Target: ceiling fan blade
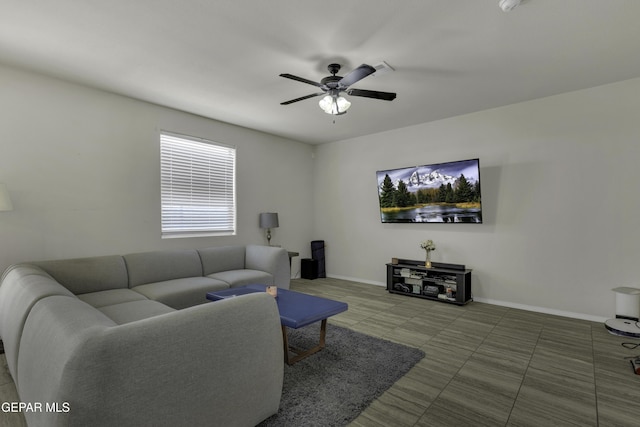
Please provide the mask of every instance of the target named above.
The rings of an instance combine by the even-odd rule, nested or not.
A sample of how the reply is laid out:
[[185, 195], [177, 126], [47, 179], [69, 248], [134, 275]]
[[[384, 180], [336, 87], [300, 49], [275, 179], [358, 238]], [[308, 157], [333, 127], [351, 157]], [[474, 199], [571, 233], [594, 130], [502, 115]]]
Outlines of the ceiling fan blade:
[[342, 78], [338, 83], [338, 88], [344, 90], [349, 86], [374, 73], [377, 70], [371, 66], [366, 64], [362, 64], [362, 65], [353, 70]]
[[280, 74], [281, 77], [288, 78], [297, 81], [323, 88], [322, 87], [324, 86], [320, 83], [316, 82], [300, 77], [290, 74], [284, 73], [286, 74]]
[[394, 100], [396, 97], [396, 93], [385, 92], [375, 91], [360, 89], [350, 89], [346, 91], [347, 95], [365, 97], [383, 100], [390, 101]]
[[279, 105], [286, 105], [314, 97], [322, 95], [324, 95], [324, 91], [319, 93], [312, 94], [298, 98], [283, 102]]

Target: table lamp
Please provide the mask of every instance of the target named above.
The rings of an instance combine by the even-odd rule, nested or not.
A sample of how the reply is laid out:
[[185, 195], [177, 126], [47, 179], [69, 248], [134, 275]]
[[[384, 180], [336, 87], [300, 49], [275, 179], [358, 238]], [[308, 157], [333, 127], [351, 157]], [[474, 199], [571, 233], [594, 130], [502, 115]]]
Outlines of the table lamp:
[[271, 228], [275, 228], [279, 227], [278, 213], [260, 213], [259, 222], [261, 228], [266, 230], [266, 236], [268, 241], [268, 245], [270, 246], [271, 234]]

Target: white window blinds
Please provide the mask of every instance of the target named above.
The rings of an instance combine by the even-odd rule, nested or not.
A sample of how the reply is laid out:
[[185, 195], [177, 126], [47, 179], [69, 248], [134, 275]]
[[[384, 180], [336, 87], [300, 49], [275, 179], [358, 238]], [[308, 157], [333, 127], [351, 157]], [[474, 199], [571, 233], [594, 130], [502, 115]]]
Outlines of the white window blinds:
[[161, 188], [162, 238], [222, 235], [235, 234], [236, 216], [235, 183], [235, 148], [200, 139], [162, 132], [160, 136], [161, 150]]

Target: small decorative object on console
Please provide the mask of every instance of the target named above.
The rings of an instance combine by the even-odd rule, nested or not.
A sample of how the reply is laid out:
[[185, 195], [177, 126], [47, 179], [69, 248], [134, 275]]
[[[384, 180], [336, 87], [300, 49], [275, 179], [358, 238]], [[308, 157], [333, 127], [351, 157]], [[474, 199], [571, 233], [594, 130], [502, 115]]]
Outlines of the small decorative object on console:
[[429, 239], [430, 240], [423, 241], [420, 246], [420, 247], [426, 251], [426, 256], [425, 267], [427, 268], [431, 268], [431, 260], [430, 255], [431, 251], [435, 251], [436, 249], [435, 242], [434, 244], [433, 240]]

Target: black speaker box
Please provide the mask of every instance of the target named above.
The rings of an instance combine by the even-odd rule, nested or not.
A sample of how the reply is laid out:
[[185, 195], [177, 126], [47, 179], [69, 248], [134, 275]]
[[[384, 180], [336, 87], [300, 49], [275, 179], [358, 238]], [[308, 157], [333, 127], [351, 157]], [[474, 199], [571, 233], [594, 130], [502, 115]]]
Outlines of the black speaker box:
[[317, 277], [322, 278], [326, 278], [325, 257], [325, 244], [324, 240], [315, 240], [311, 242], [311, 247], [312, 259], [319, 261], [318, 262]]
[[313, 280], [318, 278], [318, 260], [314, 259], [305, 258], [301, 260], [301, 277], [304, 279], [309, 279]]

